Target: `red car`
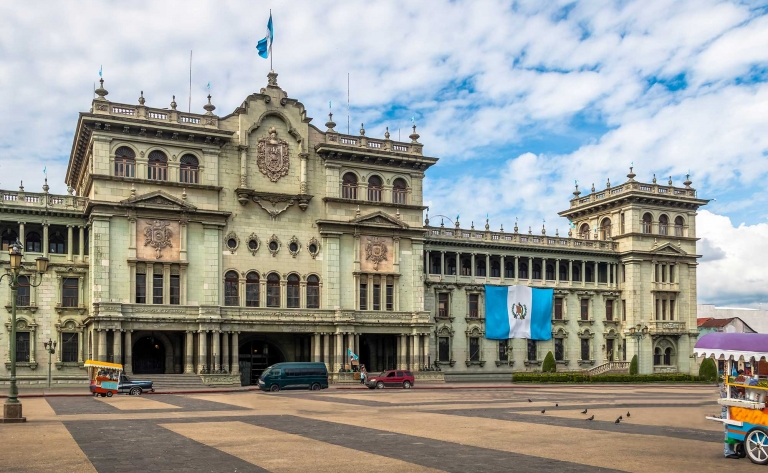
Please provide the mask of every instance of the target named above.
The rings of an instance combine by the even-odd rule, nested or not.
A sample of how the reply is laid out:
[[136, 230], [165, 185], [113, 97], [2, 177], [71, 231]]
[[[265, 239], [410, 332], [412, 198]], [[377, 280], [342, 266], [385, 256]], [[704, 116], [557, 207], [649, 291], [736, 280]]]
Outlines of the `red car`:
[[374, 375], [365, 380], [369, 389], [382, 389], [385, 387], [401, 387], [405, 389], [410, 389], [414, 384], [414, 376], [412, 372], [407, 370], [386, 370], [377, 375]]

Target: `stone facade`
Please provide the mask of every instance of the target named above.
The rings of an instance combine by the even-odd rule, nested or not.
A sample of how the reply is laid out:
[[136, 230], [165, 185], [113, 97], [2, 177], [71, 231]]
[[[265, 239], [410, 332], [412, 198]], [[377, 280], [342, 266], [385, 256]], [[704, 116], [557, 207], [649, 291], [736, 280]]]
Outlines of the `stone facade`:
[[[198, 373], [214, 385], [239, 375], [244, 384], [252, 383], [266, 365], [281, 361], [323, 361], [335, 372], [349, 364], [347, 350], [355, 351], [370, 371], [398, 367], [422, 370], [427, 366], [459, 375], [506, 376], [512, 371], [537, 369], [546, 352], [556, 348], [564, 369], [588, 369], [625, 358], [637, 349], [626, 328], [639, 323], [648, 325], [651, 334], [640, 342], [641, 371], [690, 370], [689, 357], [696, 332], [695, 209], [707, 202], [697, 198], [693, 189], [637, 183], [632, 173], [627, 183], [582, 197], [577, 193], [562, 215], [586, 232], [568, 237], [499, 232], [431, 226], [423, 220], [422, 183], [425, 171], [438, 160], [423, 155], [415, 127], [408, 143], [368, 137], [362, 125], [359, 136], [339, 134], [330, 115], [324, 131], [310, 124], [303, 105], [278, 87], [276, 73], [269, 73], [267, 86], [249, 97], [230, 115], [219, 117], [209, 99], [202, 114], [147, 107], [142, 93], [138, 105], [112, 103], [102, 84], [89, 112], [79, 114], [66, 181], [69, 195], [2, 190], [0, 221], [4, 247], [18, 236], [25, 244], [25, 272], [29, 273], [39, 253], [49, 256], [52, 262], [39, 288], [29, 287], [19, 299], [20, 383], [44, 380], [42, 341], [58, 340], [54, 381], [59, 383], [84, 381], [83, 360], [91, 358], [124, 363], [128, 373]], [[559, 302], [552, 333], [560, 342], [540, 342], [529, 351], [525, 339], [501, 343], [484, 340], [483, 284], [515, 284], [554, 287]], [[653, 350], [673, 348], [674, 364], [653, 366]], [[663, 214], [672, 222], [680, 215], [684, 224], [659, 224]], [[8, 354], [8, 322], [0, 347]], [[612, 317], [606, 314], [606, 301], [612, 301]], [[0, 368], [0, 379], [7, 379], [7, 366]], [[588, 312], [581, 321], [582, 303]]]

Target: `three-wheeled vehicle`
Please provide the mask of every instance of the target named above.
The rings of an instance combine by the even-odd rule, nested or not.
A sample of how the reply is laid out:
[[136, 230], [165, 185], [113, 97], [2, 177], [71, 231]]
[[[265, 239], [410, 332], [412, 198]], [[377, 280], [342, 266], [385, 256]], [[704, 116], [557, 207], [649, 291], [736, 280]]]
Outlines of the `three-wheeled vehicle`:
[[[696, 356], [712, 357], [716, 360], [723, 360], [723, 396], [717, 401], [723, 408], [721, 417], [708, 416], [707, 419], [723, 423], [725, 430], [725, 442], [733, 445], [735, 453], [741, 457], [747, 456], [754, 464], [768, 464], [768, 409], [766, 409], [766, 395], [768, 395], [768, 334], [740, 333], [710, 333], [699, 339], [695, 346], [694, 352]], [[738, 366], [745, 368], [739, 371]]]
[[87, 360], [84, 365], [89, 370], [90, 380], [90, 390], [94, 396], [111, 397], [118, 392], [120, 376], [124, 367], [120, 364], [91, 360]]

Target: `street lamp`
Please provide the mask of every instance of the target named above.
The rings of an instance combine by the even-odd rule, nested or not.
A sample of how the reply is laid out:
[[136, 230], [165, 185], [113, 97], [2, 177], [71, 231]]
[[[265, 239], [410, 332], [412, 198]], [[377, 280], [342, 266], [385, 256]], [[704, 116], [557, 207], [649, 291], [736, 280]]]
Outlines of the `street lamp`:
[[48, 388], [51, 389], [51, 368], [52, 356], [55, 352], [57, 342], [53, 341], [49, 338], [49, 342], [44, 342], [44, 347], [48, 354], [49, 355], [48, 360]]
[[[11, 289], [11, 309], [10, 364], [10, 384], [9, 395], [4, 405], [3, 417], [0, 423], [18, 423], [25, 422], [26, 418], [22, 416], [22, 406], [18, 399], [18, 389], [16, 383], [16, 311], [17, 293], [19, 285], [18, 281], [22, 267], [23, 249], [22, 243], [18, 240], [9, 246], [10, 265], [9, 271], [0, 277], [0, 282], [5, 276], [9, 278], [8, 282]], [[43, 256], [35, 259], [37, 272], [40, 277], [36, 285], [33, 279], [29, 281], [31, 287], [38, 287], [42, 282], [42, 275], [47, 271], [49, 260]]]
[[640, 324], [636, 324], [638, 325], [629, 328], [629, 336], [635, 339], [637, 347], [638, 369], [639, 373], [640, 359], [640, 344], [641, 340], [645, 338], [649, 331], [648, 327]]

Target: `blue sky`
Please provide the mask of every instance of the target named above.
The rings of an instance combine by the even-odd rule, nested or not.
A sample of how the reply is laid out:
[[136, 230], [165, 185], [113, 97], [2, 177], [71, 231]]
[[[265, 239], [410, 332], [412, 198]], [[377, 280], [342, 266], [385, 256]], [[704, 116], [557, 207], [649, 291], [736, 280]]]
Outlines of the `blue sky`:
[[337, 129], [346, 130], [347, 72], [350, 76], [351, 128], [354, 134], [364, 122], [367, 136], [382, 136], [387, 125], [393, 136], [410, 134], [410, 117], [415, 116], [426, 154], [442, 159], [427, 175], [424, 193], [432, 214], [460, 214], [464, 223], [483, 221], [488, 212], [492, 227], [538, 226], [546, 218], [548, 230], [567, 232], [567, 223], [555, 215], [566, 206], [576, 179], [583, 189], [624, 181], [631, 161], [640, 180], [671, 179], [680, 186], [688, 170], [701, 197], [717, 199], [700, 212], [697, 223], [704, 258], [699, 268], [699, 301], [748, 307], [768, 302], [768, 214], [764, 184], [768, 171], [768, 9], [765, 1], [667, 0], [522, 1], [312, 1], [130, 2], [32, 2], [0, 4], [0, 83], [4, 92], [0, 105], [0, 187], [16, 188], [5, 176], [21, 176], [28, 190], [42, 185], [42, 168], [47, 166], [52, 191], [61, 192], [77, 114], [90, 108], [93, 84], [102, 65], [110, 100], [135, 104], [142, 89], [149, 105], [167, 107], [175, 93], [179, 104], [187, 104], [189, 49], [194, 50], [192, 109], [201, 113], [208, 80], [219, 115], [229, 114], [246, 96], [264, 86], [268, 63], [256, 55], [255, 44], [263, 35], [270, 7], [275, 23], [274, 63], [282, 88], [304, 103], [319, 129], [327, 121], [328, 101], [333, 101]]

